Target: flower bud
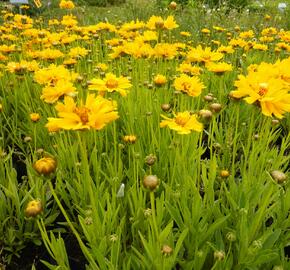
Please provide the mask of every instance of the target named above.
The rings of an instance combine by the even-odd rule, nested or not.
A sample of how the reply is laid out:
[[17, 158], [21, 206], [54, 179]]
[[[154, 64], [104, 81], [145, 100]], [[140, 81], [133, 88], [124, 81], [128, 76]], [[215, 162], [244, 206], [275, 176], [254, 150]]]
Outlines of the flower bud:
[[214, 254], [214, 258], [219, 261], [223, 260], [225, 258], [225, 254], [224, 251], [215, 251]]
[[31, 113], [30, 116], [31, 121], [36, 122], [40, 119], [40, 114], [36, 113]]
[[145, 188], [151, 190], [149, 191], [153, 191], [158, 187], [159, 181], [156, 175], [148, 175], [146, 176], [145, 176], [143, 180], [143, 184]]
[[203, 120], [207, 120], [206, 121], [211, 119], [212, 117], [212, 112], [209, 110], [207, 110], [203, 109], [199, 111], [198, 114]]
[[177, 3], [173, 1], [171, 3], [170, 1], [169, 7], [171, 10], [175, 10], [177, 7]]
[[161, 105], [161, 109], [165, 112], [169, 111], [171, 109], [171, 105], [169, 104], [165, 104], [167, 103]]
[[157, 158], [155, 155], [151, 154], [145, 157], [145, 163], [149, 166], [151, 166], [156, 162]]
[[167, 80], [165, 76], [163, 75], [158, 74], [158, 76], [157, 74], [154, 78], [154, 84], [159, 87], [160, 87], [165, 84], [166, 84]]
[[222, 170], [220, 171], [220, 175], [222, 178], [226, 178], [230, 176], [230, 174], [228, 170]]
[[222, 107], [222, 105], [218, 103], [213, 103], [209, 106], [211, 111], [217, 113], [221, 111]]
[[287, 175], [280, 171], [276, 170], [275, 170], [271, 172], [271, 175], [274, 180], [278, 183], [280, 184], [286, 181], [287, 177]]
[[170, 255], [173, 251], [173, 249], [168, 245], [163, 245], [161, 251], [164, 255]]
[[209, 102], [213, 101], [214, 97], [211, 95], [207, 95], [202, 98], [206, 101]]
[[43, 210], [42, 205], [40, 200], [33, 200], [29, 202], [26, 207], [24, 212], [27, 217], [35, 217], [40, 214]]
[[57, 164], [56, 160], [50, 157], [45, 157], [36, 161], [33, 165], [33, 167], [39, 174], [48, 175], [56, 170]]

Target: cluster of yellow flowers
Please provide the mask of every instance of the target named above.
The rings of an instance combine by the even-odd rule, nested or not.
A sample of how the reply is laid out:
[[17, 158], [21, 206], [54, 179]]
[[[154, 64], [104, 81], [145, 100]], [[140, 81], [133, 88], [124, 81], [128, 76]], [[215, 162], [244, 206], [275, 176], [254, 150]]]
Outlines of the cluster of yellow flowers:
[[[234, 71], [233, 75], [240, 71], [232, 61], [228, 62], [233, 53], [246, 57], [251, 50], [257, 53], [272, 49], [277, 55], [282, 56], [290, 52], [290, 32], [272, 27], [265, 28], [258, 35], [252, 30], [242, 30], [237, 26], [230, 30], [215, 25], [212, 29], [202, 28], [199, 34], [209, 39], [216, 33], [225, 37], [220, 40], [211, 40], [211, 44], [192, 46], [191, 33], [182, 31], [178, 40], [171, 32], [176, 30], [179, 26], [172, 15], [166, 17], [152, 16], [146, 21], [131, 21], [118, 26], [107, 22], [100, 22], [94, 25], [79, 26], [76, 17], [72, 14], [63, 16], [61, 20], [49, 19], [47, 28], [37, 29], [37, 23], [42, 22], [41, 18], [34, 20], [25, 15], [14, 14], [7, 12], [3, 12], [4, 25], [0, 27], [2, 44], [0, 48], [0, 57], [1, 67], [11, 73], [21, 75], [31, 73], [35, 82], [43, 86], [40, 99], [49, 104], [57, 103], [55, 108], [57, 112], [58, 118], [48, 117], [47, 128], [51, 131], [56, 131], [62, 129], [101, 129], [108, 123], [118, 118], [117, 103], [104, 97], [110, 93], [117, 92], [123, 97], [127, 96], [133, 86], [130, 79], [119, 71], [115, 72], [110, 63], [125, 58], [136, 61], [141, 58], [152, 63], [157, 61], [172, 62], [177, 74], [171, 81], [166, 74], [156, 74], [152, 80], [157, 87], [167, 86], [190, 97], [198, 97], [206, 88], [203, 73], [209, 76], [220, 75]], [[230, 96], [236, 99], [243, 98], [250, 104], [254, 103], [259, 105], [264, 115], [282, 118], [286, 112], [290, 112], [289, 71], [290, 59], [286, 58], [273, 64], [265, 63], [249, 66], [247, 75], [240, 75], [235, 83], [237, 89], [231, 92]], [[174, 119], [164, 116], [160, 126], [174, 129], [181, 134], [187, 134], [193, 130], [202, 131], [202, 124], [197, 121], [200, 115], [186, 112], [173, 112]], [[85, 85], [88, 90], [95, 91], [97, 95], [84, 93], [83, 90], [77, 88], [76, 81], [83, 81], [83, 77], [73, 70], [92, 73], [91, 70], [83, 70], [78, 63], [92, 62], [99, 61], [94, 67], [97, 75], [91, 76]], [[61, 0], [59, 7], [66, 9], [73, 9], [74, 5], [72, 1]], [[225, 96], [229, 93], [231, 89], [225, 89]]]
[[266, 63], [262, 63], [259, 65], [255, 65], [249, 66], [247, 76], [239, 75], [238, 79], [235, 83], [237, 90], [231, 92], [231, 96], [235, 98], [244, 98], [245, 101], [250, 104], [257, 103], [261, 108], [263, 114], [267, 116], [275, 116], [278, 118], [282, 118], [285, 112], [290, 112], [290, 57], [281, 61], [280, 60], [273, 64]]

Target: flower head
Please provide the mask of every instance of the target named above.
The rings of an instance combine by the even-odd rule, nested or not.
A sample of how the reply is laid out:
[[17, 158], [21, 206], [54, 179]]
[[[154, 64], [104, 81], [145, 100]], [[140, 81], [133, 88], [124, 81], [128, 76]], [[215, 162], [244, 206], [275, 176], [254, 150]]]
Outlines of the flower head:
[[56, 106], [58, 113], [59, 118], [48, 118], [48, 122], [46, 126], [50, 131], [56, 131], [60, 129], [68, 130], [72, 130], [93, 129], [100, 130], [106, 126], [109, 123], [115, 120], [119, 117], [118, 115], [116, 102], [108, 100], [100, 96], [95, 97], [95, 94], [88, 94], [85, 104], [81, 103], [79, 107], [75, 102], [72, 97], [68, 96], [64, 96], [64, 103], [58, 102]]
[[129, 80], [126, 78], [122, 76], [121, 77], [117, 77], [113, 74], [111, 73], [107, 73], [104, 79], [92, 79], [89, 86], [89, 90], [95, 90], [103, 92], [119, 92], [122, 96], [126, 96], [128, 93], [128, 89], [132, 86]]
[[185, 74], [181, 74], [181, 76], [176, 78], [174, 82], [174, 86], [176, 90], [181, 91], [189, 95], [190, 96], [199, 96], [203, 88], [205, 88], [204, 84], [200, 81], [198, 77], [191, 77]]
[[174, 118], [169, 118], [165, 116], [162, 115], [160, 116], [166, 120], [161, 120], [160, 127], [164, 127], [168, 126], [171, 129], [177, 131], [178, 134], [188, 134], [192, 132], [193, 131], [201, 132], [203, 129], [203, 125], [197, 120], [197, 116], [187, 111], [183, 112], [180, 112], [176, 114], [174, 114]]

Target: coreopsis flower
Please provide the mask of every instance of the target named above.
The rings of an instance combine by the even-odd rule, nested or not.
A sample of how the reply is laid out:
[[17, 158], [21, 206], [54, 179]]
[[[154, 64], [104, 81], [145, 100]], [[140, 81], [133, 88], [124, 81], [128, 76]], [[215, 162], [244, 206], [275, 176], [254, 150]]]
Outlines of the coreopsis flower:
[[106, 125], [115, 120], [119, 118], [117, 110], [117, 106], [116, 102], [108, 100], [100, 96], [96, 96], [93, 94], [89, 94], [86, 99], [85, 103], [81, 103], [79, 107], [75, 102], [72, 97], [68, 96], [64, 96], [64, 103], [58, 102], [55, 107], [58, 113], [59, 118], [48, 118], [48, 122], [46, 125], [49, 131], [58, 131], [59, 129], [70, 130], [75, 130], [92, 129], [99, 130], [103, 129]]
[[178, 27], [178, 25], [175, 21], [174, 17], [172, 16], [168, 16], [165, 20], [161, 17], [159, 16], [151, 16], [149, 19], [149, 20], [146, 25], [150, 30], [162, 29], [166, 29], [169, 30], [174, 29]]
[[74, 47], [76, 48], [71, 48], [68, 54], [70, 57], [74, 58], [83, 57], [87, 55], [88, 54], [88, 50], [84, 48], [78, 47]]
[[136, 142], [137, 138], [135, 135], [125, 135], [123, 138], [123, 140], [124, 142], [134, 144]]
[[239, 37], [239, 38], [244, 39], [253, 38], [254, 37], [254, 33], [253, 30], [249, 30], [249, 31], [240, 32]]
[[61, 23], [63, 25], [70, 28], [75, 26], [79, 23], [78, 22], [75, 16], [71, 15], [67, 15], [63, 16]]
[[71, 82], [63, 79], [58, 81], [57, 81], [55, 85], [48, 85], [43, 88], [41, 98], [42, 99], [47, 103], [49, 103], [51, 104], [57, 101], [58, 101], [59, 98], [66, 95], [70, 96], [74, 96], [77, 94], [76, 89]]
[[166, 84], [167, 80], [165, 76], [160, 74], [158, 74], [154, 77], [154, 81], [153, 79], [155, 85], [159, 86], [163, 86], [162, 85]]
[[211, 31], [209, 29], [205, 28], [204, 27], [201, 31], [201, 33], [209, 35], [207, 34], [210, 34]]
[[43, 209], [42, 205], [40, 200], [33, 200], [29, 202], [26, 207], [24, 211], [26, 216], [29, 217], [35, 217], [40, 214], [42, 213]]
[[38, 113], [31, 113], [30, 116], [31, 121], [35, 122], [39, 121], [40, 117], [40, 114]]
[[169, 59], [173, 59], [177, 54], [177, 48], [175, 44], [163, 43], [158, 43], [154, 48], [154, 53], [155, 57], [157, 57]]
[[67, 67], [70, 67], [76, 64], [77, 62], [78, 61], [74, 58], [71, 58], [67, 59], [63, 61], [63, 65]]
[[21, 62], [9, 62], [7, 65], [7, 70], [12, 73], [22, 73], [26, 71], [30, 71], [33, 72], [39, 69], [39, 67], [38, 63], [34, 60], [30, 62], [23, 60], [19, 61]]
[[228, 71], [232, 71], [232, 69], [233, 69], [231, 64], [228, 64], [224, 62], [215, 63], [211, 62], [213, 63], [208, 63], [206, 66], [207, 70], [215, 73], [219, 75], [224, 73]]
[[232, 46], [227, 46], [221, 45], [217, 50], [217, 52], [228, 54], [234, 53], [234, 50]]
[[224, 55], [221, 53], [214, 51], [212, 51], [210, 47], [206, 47], [204, 50], [201, 46], [202, 45], [198, 45], [196, 48], [192, 48], [188, 53], [187, 56], [187, 60], [190, 62], [199, 62], [206, 63], [216, 61], [218, 61], [222, 59]]
[[268, 50], [268, 46], [264, 44], [261, 44], [257, 43], [253, 45], [253, 49], [254, 49], [262, 51], [267, 51]]
[[267, 76], [263, 76], [257, 72], [253, 72], [247, 76], [239, 75], [238, 79], [235, 83], [237, 90], [230, 93], [235, 98], [244, 98], [245, 101], [250, 104], [257, 103], [260, 105], [263, 114], [267, 116], [271, 116], [273, 115], [280, 119], [283, 118], [283, 114], [286, 112], [290, 112], [290, 96], [289, 89], [283, 80], [274, 78], [268, 78]]
[[44, 60], [48, 60], [50, 61], [60, 58], [62, 58], [64, 55], [60, 50], [56, 49], [52, 49], [48, 48], [48, 49], [43, 50], [39, 52], [39, 58]]
[[193, 66], [189, 63], [182, 62], [176, 70], [182, 73], [184, 73], [190, 75], [200, 75], [202, 70], [201, 68], [197, 66]]
[[59, 7], [62, 9], [73, 9], [75, 6], [73, 2], [71, 1], [61, 0], [59, 4]]
[[5, 44], [3, 45], [1, 45], [0, 48], [0, 52], [5, 53], [7, 54], [15, 51], [16, 49], [16, 45], [14, 44], [9, 46]]
[[68, 80], [73, 81], [77, 78], [78, 74], [73, 72], [71, 72], [62, 65], [57, 66], [53, 64], [52, 63], [49, 67], [41, 69], [35, 72], [34, 76], [34, 80], [38, 83], [44, 85], [42, 84], [52, 85], [56, 84], [58, 80]]
[[104, 71], [108, 70], [108, 68], [107, 64], [103, 63], [98, 63], [96, 66], [96, 68], [100, 70], [100, 71]]
[[177, 131], [178, 134], [188, 134], [192, 132], [193, 131], [201, 132], [203, 129], [203, 124], [198, 121], [196, 115], [191, 113], [187, 111], [183, 112], [180, 112], [176, 114], [174, 114], [174, 118], [169, 118], [165, 116], [161, 115], [161, 117], [165, 119], [160, 122], [160, 126], [161, 128], [166, 127], [168, 127], [173, 130]]
[[33, 167], [37, 173], [44, 175], [48, 175], [52, 173], [56, 170], [57, 164], [56, 160], [54, 158], [50, 157], [45, 157], [36, 161], [33, 165]]
[[117, 77], [113, 74], [111, 73], [107, 73], [104, 79], [93, 79], [90, 81], [89, 90], [96, 90], [102, 92], [119, 92], [122, 96], [126, 96], [128, 93], [128, 89], [132, 86], [129, 80], [126, 78], [122, 76], [121, 77]]
[[190, 96], [195, 96], [193, 97], [200, 95], [201, 91], [205, 88], [204, 84], [202, 83], [198, 77], [191, 77], [185, 74], [181, 74], [180, 77], [177, 77], [174, 82], [174, 86], [176, 90], [183, 92]]
[[182, 31], [181, 30], [180, 35], [186, 37], [190, 37], [191, 35], [191, 33], [189, 32]]

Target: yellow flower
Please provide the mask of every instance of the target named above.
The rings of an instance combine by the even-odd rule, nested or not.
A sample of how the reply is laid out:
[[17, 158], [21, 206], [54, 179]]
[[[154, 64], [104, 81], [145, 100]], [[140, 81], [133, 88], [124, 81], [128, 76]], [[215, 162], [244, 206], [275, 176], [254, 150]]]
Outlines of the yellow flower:
[[255, 45], [254, 43], [253, 49], [254, 49], [262, 51], [267, 51], [268, 50], [268, 46], [264, 44], [260, 44], [256, 43]]
[[71, 48], [68, 54], [70, 57], [74, 58], [83, 57], [87, 55], [88, 54], [88, 50], [84, 48], [78, 47], [74, 47], [76, 48]]
[[134, 144], [136, 142], [137, 138], [135, 135], [126, 135], [123, 137], [123, 141], [129, 143]]
[[108, 92], [119, 92], [122, 96], [126, 96], [128, 93], [128, 89], [132, 86], [129, 80], [126, 78], [122, 76], [121, 77], [117, 77], [113, 74], [111, 73], [107, 73], [104, 79], [93, 79], [91, 80], [91, 84], [89, 86], [89, 90], [95, 90], [103, 92], [105, 91]]
[[98, 63], [96, 66], [96, 68], [102, 71], [106, 71], [108, 68], [108, 66], [104, 63]]
[[210, 34], [211, 31], [209, 29], [205, 28], [204, 27], [201, 31], [201, 33], [206, 34]]
[[47, 86], [43, 88], [41, 98], [42, 99], [47, 103], [52, 103], [56, 102], [59, 98], [65, 95], [74, 96], [77, 94], [76, 89], [71, 82], [62, 79], [62, 80], [57, 81], [55, 85], [52, 86], [48, 85]]
[[59, 2], [59, 7], [62, 9], [73, 9], [75, 6], [73, 2], [71, 1], [61, 0], [60, 4]]
[[40, 200], [33, 200], [29, 202], [26, 207], [24, 212], [27, 217], [35, 217], [40, 214], [42, 213], [43, 209], [42, 205]]
[[159, 16], [151, 16], [149, 19], [149, 20], [146, 25], [150, 30], [162, 29], [166, 29], [169, 30], [174, 29], [178, 27], [178, 25], [175, 21], [174, 17], [170, 15], [164, 20]]
[[252, 104], [256, 102], [261, 108], [263, 114], [267, 116], [272, 116], [272, 114], [278, 118], [282, 119], [285, 112], [290, 112], [290, 98], [289, 89], [283, 80], [274, 78], [269, 78], [267, 74], [263, 75], [258, 72], [252, 72], [247, 76], [239, 75], [238, 79], [235, 83], [237, 90], [231, 92], [232, 96], [236, 98], [243, 98], [247, 103]]
[[55, 84], [60, 80], [69, 80], [73, 81], [77, 78], [78, 74], [73, 72], [71, 72], [63, 66], [62, 65], [58, 66], [57, 66], [53, 64], [49, 66], [49, 67], [41, 69], [35, 72], [34, 77], [34, 79], [37, 83], [42, 84], [54, 85]]
[[202, 70], [201, 68], [197, 66], [193, 66], [189, 63], [181, 63], [177, 69], [177, 71], [188, 74], [193, 75], [200, 75]]
[[158, 74], [154, 77], [154, 83], [158, 86], [160, 86], [164, 85], [167, 81], [166, 77], [164, 75]]
[[227, 53], [230, 54], [234, 52], [234, 50], [232, 46], [225, 46], [221, 45], [217, 50], [217, 52], [223, 53]]
[[56, 108], [59, 118], [48, 118], [48, 122], [46, 126], [50, 131], [56, 131], [60, 129], [69, 130], [74, 130], [91, 129], [100, 130], [104, 128], [107, 124], [119, 118], [117, 110], [117, 106], [116, 102], [105, 99], [100, 96], [95, 97], [93, 94], [89, 94], [84, 105], [83, 103], [79, 106], [77, 106], [72, 97], [66, 96], [64, 98], [64, 103], [57, 102]]
[[40, 114], [38, 113], [31, 113], [30, 116], [31, 121], [36, 122], [40, 119]]
[[206, 66], [207, 70], [213, 72], [217, 74], [222, 74], [227, 71], [232, 71], [232, 65], [230, 64], [228, 64], [224, 62], [220, 62], [218, 63], [208, 63]]
[[187, 60], [190, 62], [199, 62], [206, 63], [214, 61], [218, 61], [223, 58], [223, 54], [218, 52], [212, 51], [211, 52], [211, 48], [207, 47], [204, 49], [202, 49], [201, 45], [197, 45], [199, 46], [197, 48], [193, 48], [188, 52], [187, 56]]
[[181, 74], [181, 76], [176, 78], [174, 82], [174, 86], [176, 90], [181, 91], [185, 93], [190, 96], [195, 96], [193, 97], [200, 95], [201, 91], [205, 88], [204, 84], [201, 82], [200, 81], [198, 77], [191, 77], [185, 74]]
[[161, 115], [161, 117], [165, 119], [161, 121], [160, 126], [161, 128], [166, 127], [168, 127], [173, 130], [177, 131], [178, 134], [188, 134], [192, 132], [193, 131], [201, 132], [203, 130], [203, 126], [202, 123], [198, 122], [197, 117], [197, 116], [187, 111], [183, 112], [180, 112], [176, 114], [174, 114], [174, 118], [169, 118], [165, 116]]
[[56, 170], [57, 164], [56, 160], [54, 158], [50, 157], [45, 157], [36, 161], [33, 165], [33, 167], [39, 174], [48, 175], [52, 173]]
[[177, 48], [175, 44], [163, 43], [158, 43], [154, 48], [154, 53], [156, 57], [164, 58], [169, 59], [173, 59], [177, 54]]
[[189, 32], [182, 31], [181, 30], [180, 35], [186, 37], [190, 37], [191, 35], [191, 33]]

